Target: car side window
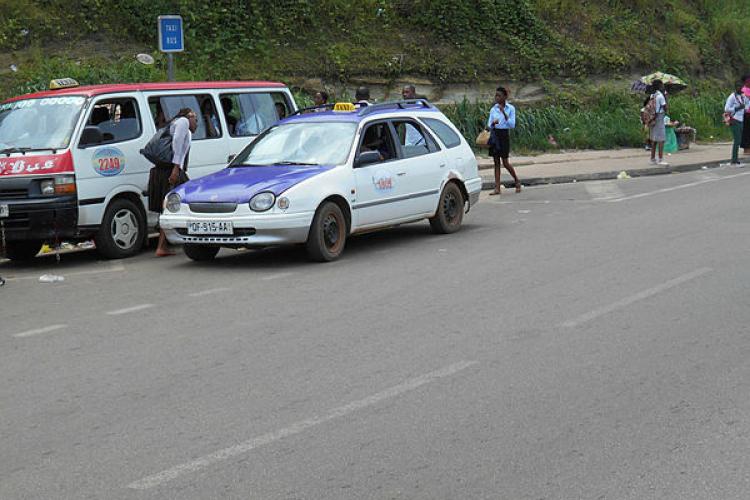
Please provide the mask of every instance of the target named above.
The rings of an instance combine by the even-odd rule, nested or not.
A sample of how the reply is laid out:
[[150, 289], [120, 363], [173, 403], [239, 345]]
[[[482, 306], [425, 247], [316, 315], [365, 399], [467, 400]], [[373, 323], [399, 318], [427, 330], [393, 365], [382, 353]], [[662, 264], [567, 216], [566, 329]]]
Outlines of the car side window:
[[222, 132], [213, 98], [210, 94], [182, 94], [178, 95], [151, 97], [148, 100], [155, 126], [158, 130], [163, 127], [184, 108], [189, 108], [195, 112], [198, 117], [196, 130], [192, 135], [192, 141], [221, 137]]
[[393, 122], [402, 151], [405, 158], [410, 158], [430, 153], [438, 150], [437, 146], [429, 135], [424, 132], [416, 122], [395, 120]]
[[257, 135], [281, 119], [287, 116], [289, 112], [289, 107], [286, 99], [282, 93], [253, 92], [255, 93], [242, 93], [220, 94], [220, 102], [231, 137], [244, 137]]
[[85, 124], [85, 132], [80, 142], [81, 146], [100, 144], [109, 144], [121, 142], [137, 138], [141, 135], [142, 131], [141, 121], [136, 100], [132, 98], [115, 98], [97, 101], [92, 108]]
[[447, 148], [452, 148], [460, 145], [461, 141], [460, 136], [449, 126], [440, 120], [432, 118], [423, 118], [423, 120], [427, 125], [440, 139]]
[[388, 122], [382, 122], [368, 125], [363, 132], [358, 154], [368, 151], [376, 151], [379, 153], [381, 162], [392, 160], [397, 158], [396, 150], [392, 135], [389, 126]]

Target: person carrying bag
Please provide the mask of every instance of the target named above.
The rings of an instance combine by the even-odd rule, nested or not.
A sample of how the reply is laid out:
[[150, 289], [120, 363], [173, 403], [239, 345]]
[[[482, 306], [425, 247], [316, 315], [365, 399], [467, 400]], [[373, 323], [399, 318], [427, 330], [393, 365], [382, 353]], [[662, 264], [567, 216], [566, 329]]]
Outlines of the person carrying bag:
[[[197, 115], [189, 108], [183, 108], [168, 124], [157, 132], [140, 152], [145, 157], [154, 164], [149, 174], [148, 193], [150, 211], [162, 214], [164, 199], [169, 192], [177, 186], [189, 180], [187, 174], [188, 158], [192, 135], [197, 128]], [[156, 256], [164, 256], [175, 255], [168, 247], [165, 233], [160, 229]]]

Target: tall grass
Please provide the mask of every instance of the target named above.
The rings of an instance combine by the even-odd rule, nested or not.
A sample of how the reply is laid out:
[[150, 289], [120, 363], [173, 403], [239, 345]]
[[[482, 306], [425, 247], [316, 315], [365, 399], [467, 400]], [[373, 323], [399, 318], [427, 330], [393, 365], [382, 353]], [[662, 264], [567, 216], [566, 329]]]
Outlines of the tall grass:
[[[513, 146], [516, 151], [523, 152], [547, 151], [561, 149], [605, 149], [623, 147], [639, 147], [644, 143], [645, 133], [641, 124], [639, 111], [643, 103], [643, 97], [621, 92], [607, 91], [584, 100], [579, 104], [550, 104], [529, 106], [517, 105], [517, 127], [512, 133]], [[695, 95], [686, 92], [670, 97], [670, 118], [697, 129], [697, 140], [702, 141], [729, 140], [729, 132], [722, 122], [722, 113], [726, 96], [721, 89], [710, 89]], [[464, 100], [440, 107], [471, 143], [480, 131], [485, 127], [491, 103]]]

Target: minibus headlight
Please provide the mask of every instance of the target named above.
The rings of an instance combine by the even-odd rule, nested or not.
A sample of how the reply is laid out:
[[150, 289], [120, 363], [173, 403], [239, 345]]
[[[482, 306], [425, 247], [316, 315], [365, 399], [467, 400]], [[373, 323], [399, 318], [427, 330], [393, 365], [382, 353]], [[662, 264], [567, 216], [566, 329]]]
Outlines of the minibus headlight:
[[165, 205], [168, 211], [175, 213], [179, 211], [181, 206], [181, 200], [180, 196], [176, 193], [170, 193], [166, 199]]
[[41, 181], [40, 185], [41, 195], [51, 195], [55, 194], [55, 183], [54, 179], [46, 179]]
[[253, 197], [250, 201], [249, 205], [252, 210], [257, 212], [261, 212], [269, 210], [273, 205], [275, 201], [275, 194], [268, 192], [261, 192]]

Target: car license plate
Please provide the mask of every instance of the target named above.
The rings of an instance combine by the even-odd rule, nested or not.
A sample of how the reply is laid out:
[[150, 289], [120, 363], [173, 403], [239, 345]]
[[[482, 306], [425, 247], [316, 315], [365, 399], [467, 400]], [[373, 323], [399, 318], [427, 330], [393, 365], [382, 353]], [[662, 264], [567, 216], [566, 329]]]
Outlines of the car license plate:
[[0, 218], [5, 218], [9, 217], [9, 205], [5, 204], [0, 204]]
[[195, 235], [215, 234], [222, 235], [233, 235], [233, 227], [231, 222], [225, 221], [190, 221], [188, 224], [188, 234]]

